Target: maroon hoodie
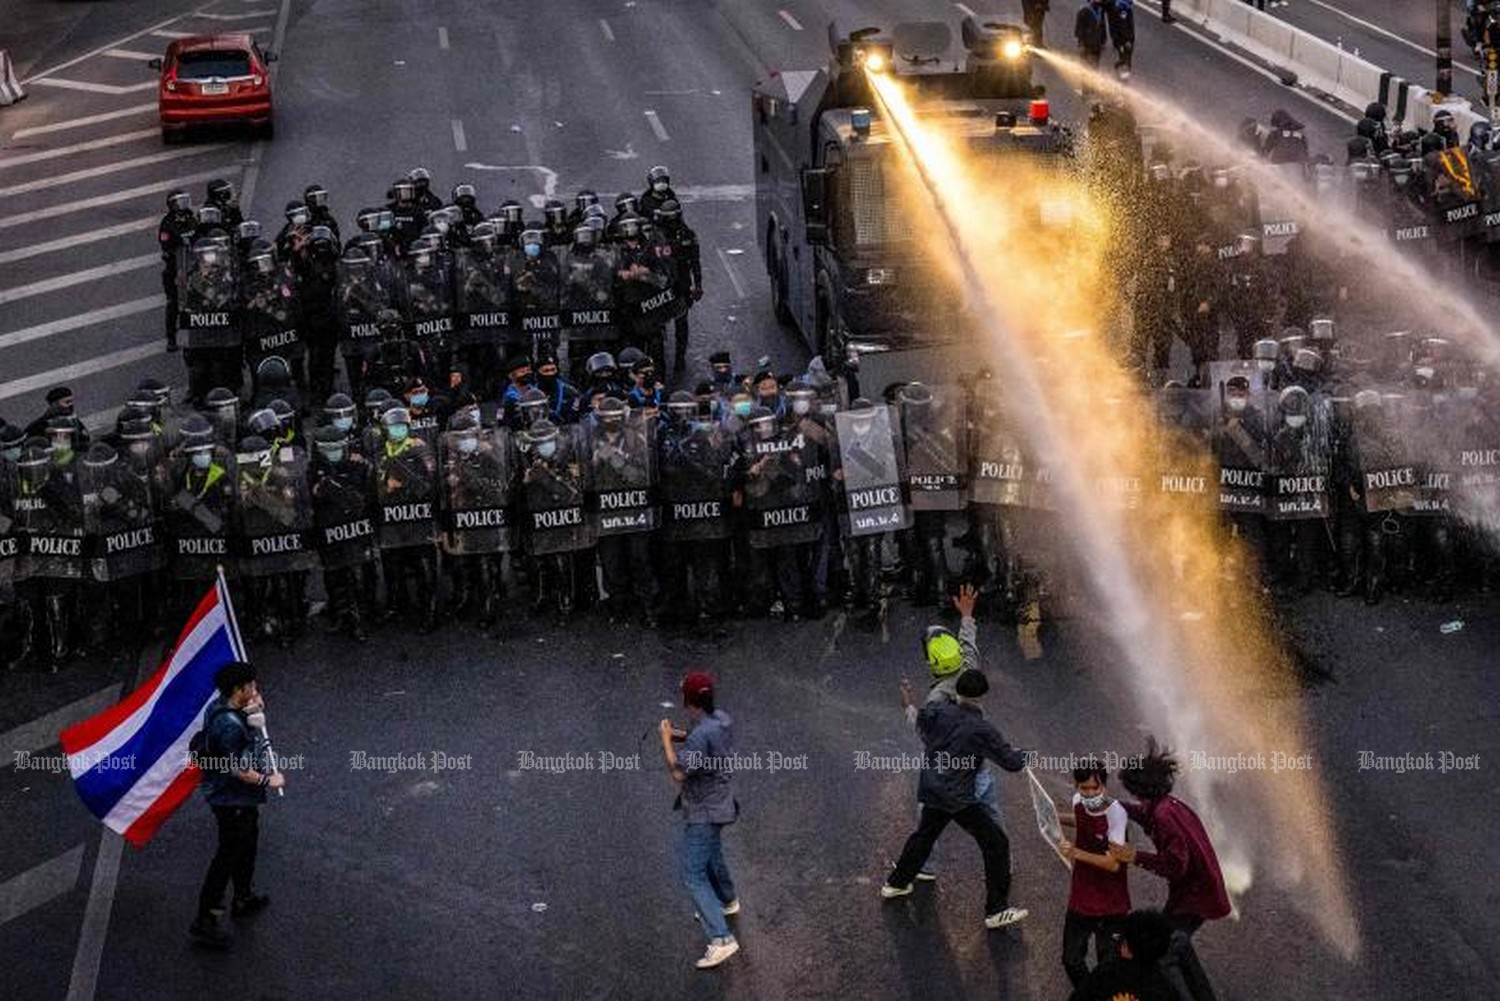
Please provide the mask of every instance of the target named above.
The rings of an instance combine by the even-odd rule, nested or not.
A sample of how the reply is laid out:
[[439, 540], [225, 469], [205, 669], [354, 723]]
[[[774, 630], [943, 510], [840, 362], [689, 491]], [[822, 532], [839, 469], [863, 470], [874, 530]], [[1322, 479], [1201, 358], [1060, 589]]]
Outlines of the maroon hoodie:
[[1216, 853], [1200, 819], [1185, 803], [1169, 795], [1158, 800], [1141, 803], [1124, 803], [1127, 813], [1153, 842], [1156, 852], [1137, 851], [1134, 864], [1168, 880], [1168, 896], [1163, 910], [1166, 915], [1189, 914], [1208, 921], [1229, 915], [1231, 907]]

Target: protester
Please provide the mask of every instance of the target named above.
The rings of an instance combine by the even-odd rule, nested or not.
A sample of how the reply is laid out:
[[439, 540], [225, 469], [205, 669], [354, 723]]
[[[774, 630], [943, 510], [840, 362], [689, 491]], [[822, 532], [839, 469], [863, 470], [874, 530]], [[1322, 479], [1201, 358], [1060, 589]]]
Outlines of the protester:
[[1123, 919], [1121, 930], [1116, 942], [1116, 959], [1102, 963], [1070, 994], [1070, 1001], [1179, 1001], [1178, 995], [1160, 968], [1161, 960], [1167, 953], [1172, 932], [1170, 924], [1157, 910], [1133, 911]]
[[1058, 817], [1062, 826], [1075, 829], [1074, 839], [1063, 841], [1059, 846], [1063, 856], [1072, 862], [1070, 888], [1063, 932], [1063, 965], [1073, 986], [1079, 986], [1089, 973], [1087, 958], [1089, 943], [1092, 938], [1097, 964], [1109, 963], [1114, 956], [1113, 940], [1122, 919], [1131, 911], [1126, 867], [1108, 853], [1111, 845], [1125, 845], [1128, 819], [1124, 806], [1106, 794], [1107, 770], [1097, 758], [1084, 758], [1072, 772], [1076, 790], [1072, 798], [1072, 814]]

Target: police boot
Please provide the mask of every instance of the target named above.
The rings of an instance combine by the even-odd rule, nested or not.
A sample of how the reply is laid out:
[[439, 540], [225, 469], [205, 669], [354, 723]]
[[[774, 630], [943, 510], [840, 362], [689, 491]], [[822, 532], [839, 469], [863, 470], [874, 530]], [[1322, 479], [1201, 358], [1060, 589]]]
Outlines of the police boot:
[[941, 536], [930, 536], [925, 541], [925, 555], [927, 563], [926, 577], [930, 586], [929, 595], [929, 602], [945, 608], [949, 590], [948, 573], [944, 540]]
[[479, 613], [478, 622], [480, 629], [488, 632], [493, 628], [498, 617], [501, 592], [499, 557], [483, 556], [478, 558]]
[[416, 576], [416, 584], [419, 589], [419, 604], [420, 612], [419, 633], [426, 636], [435, 630], [437, 617], [436, 570], [434, 554], [423, 551], [419, 556], [413, 569]]
[[64, 594], [50, 594], [45, 599], [45, 625], [47, 629], [50, 644], [48, 650], [50, 671], [54, 673], [72, 657], [71, 641], [72, 619], [69, 607], [68, 596]]
[[453, 619], [460, 620], [467, 618], [472, 611], [476, 596], [472, 587], [470, 578], [475, 574], [476, 570], [474, 563], [479, 557], [467, 556], [457, 558], [454, 562], [451, 584], [450, 604]]

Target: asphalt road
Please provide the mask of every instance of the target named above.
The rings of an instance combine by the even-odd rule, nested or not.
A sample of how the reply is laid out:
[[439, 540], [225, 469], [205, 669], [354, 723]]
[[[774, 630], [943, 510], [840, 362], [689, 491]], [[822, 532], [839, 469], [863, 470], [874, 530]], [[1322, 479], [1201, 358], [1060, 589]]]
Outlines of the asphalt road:
[[[590, 618], [564, 634], [511, 614], [499, 640], [453, 625], [431, 641], [388, 627], [365, 648], [315, 636], [289, 652], [257, 649], [281, 753], [302, 757], [285, 796], [263, 812], [261, 882], [276, 902], [237, 928], [233, 957], [204, 955], [183, 934], [212, 847], [212, 821], [196, 801], [143, 852], [127, 851], [112, 885], [112, 859], [63, 776], [0, 767], [0, 952], [7, 996], [54, 999], [87, 982], [90, 903], [109, 902], [93, 997], [1063, 997], [1059, 956], [1065, 874], [1032, 830], [1024, 784], [1001, 778], [1016, 867], [1015, 898], [1033, 917], [1019, 931], [982, 928], [979, 859], [961, 835], [939, 848], [945, 875], [911, 899], [882, 905], [875, 890], [912, 819], [914, 776], [856, 769], [855, 753], [913, 751], [895, 704], [895, 680], [917, 674], [916, 635], [926, 615], [899, 609], [887, 637], [823, 623], [735, 623], [723, 635], [663, 636]], [[755, 248], [747, 85], [769, 71], [819, 66], [825, 27], [934, 17], [934, 3], [288, 3], [278, 76], [278, 138], [165, 149], [153, 132], [151, 76], [138, 57], [100, 52], [28, 85], [33, 96], [0, 112], [0, 414], [27, 420], [58, 380], [77, 389], [82, 412], [108, 410], [147, 373], [178, 378], [179, 361], [161, 352], [151, 229], [172, 184], [225, 176], [253, 189], [252, 213], [269, 222], [307, 182], [321, 181], [345, 220], [409, 166], [425, 165], [441, 189], [472, 179], [485, 205], [589, 187], [638, 191], [646, 168], [671, 166], [704, 245], [707, 296], [694, 313], [693, 366], [716, 347], [799, 366], [807, 350], [774, 323]], [[1397, 598], [1375, 609], [1318, 596], [1283, 610], [1283, 626], [1309, 668], [1305, 748], [1315, 757], [1364, 933], [1357, 963], [1317, 937], [1291, 873], [1259, 873], [1236, 920], [1200, 936], [1205, 961], [1228, 999], [1484, 998], [1497, 973], [1491, 944], [1500, 938], [1485, 777], [1497, 759], [1494, 673], [1487, 670], [1500, 630], [1492, 598], [1465, 599], [1446, 608]], [[737, 927], [745, 950], [713, 974], [690, 967], [702, 946], [672, 866], [671, 794], [649, 736], [686, 669], [708, 666], [738, 722], [741, 751], [807, 768], [747, 771], [737, 781], [745, 819], [726, 838], [744, 903]], [[982, 636], [995, 685], [989, 711], [1016, 743], [1051, 753], [1137, 750], [1158, 721], [1138, 718], [1115, 671], [1118, 658], [1081, 609], [1045, 635], [1042, 659], [1026, 661], [1011, 635], [985, 622]], [[1349, 122], [1180, 29], [1140, 16], [1137, 78], [1207, 120], [1230, 127], [1286, 105], [1308, 124], [1314, 149], [1341, 149]], [[157, 650], [74, 666], [55, 678], [0, 678], [0, 749], [56, 753], [26, 722], [61, 708], [56, 721], [108, 700]], [[128, 36], [188, 6], [72, 9], [48, 31], [29, 31], [25, 76], [101, 48], [158, 53], [165, 36]], [[225, 24], [273, 37], [280, 12], [271, 0], [223, 0], [152, 31], [197, 31]], [[1359, 752], [1480, 755], [1480, 773], [1360, 771]], [[547, 772], [522, 767], [522, 756], [594, 752], [595, 771]], [[350, 755], [423, 754], [423, 771], [356, 770]], [[1057, 80], [1051, 88], [1058, 116], [1076, 117], [1079, 104]], [[1057, 3], [1048, 33], [1064, 39], [1071, 13]], [[1161, 900], [1160, 886], [1137, 877], [1137, 901]], [[603, 751], [641, 768], [602, 772]], [[434, 772], [432, 752], [469, 766]]]

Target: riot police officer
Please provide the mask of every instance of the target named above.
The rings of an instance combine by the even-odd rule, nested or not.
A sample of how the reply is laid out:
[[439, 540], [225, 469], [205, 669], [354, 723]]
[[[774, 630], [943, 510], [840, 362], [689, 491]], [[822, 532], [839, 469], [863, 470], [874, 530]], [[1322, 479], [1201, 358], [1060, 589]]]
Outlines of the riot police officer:
[[[696, 233], [683, 222], [681, 206], [675, 199], [667, 199], [656, 208], [654, 213], [655, 233], [659, 245], [669, 249], [673, 266], [674, 286], [680, 298], [690, 305], [700, 300], [703, 294], [700, 245]], [[675, 337], [673, 371], [680, 375], [685, 367], [689, 333], [688, 310], [684, 309], [674, 320]]]
[[337, 415], [314, 433], [315, 459], [310, 472], [310, 487], [318, 536], [318, 548], [328, 602], [327, 617], [330, 630], [346, 633], [361, 643], [367, 638], [366, 624], [373, 611], [376, 591], [376, 567], [379, 554], [373, 468], [367, 458], [352, 446], [352, 401], [331, 399], [325, 411]]
[[562, 429], [542, 418], [519, 435], [523, 462], [522, 489], [526, 551], [532, 563], [535, 588], [533, 610], [534, 614], [550, 608], [561, 622], [569, 619], [586, 594], [584, 576], [593, 574], [595, 521], [587, 517], [585, 505], [588, 477], [575, 428]]
[[419, 631], [426, 635], [436, 627], [437, 589], [434, 506], [437, 495], [436, 453], [420, 438], [410, 433], [410, 413], [399, 404], [386, 410], [382, 416], [384, 440], [375, 456], [376, 493], [381, 510], [380, 540], [387, 594], [386, 619], [403, 613], [416, 614]]
[[669, 169], [663, 165], [654, 165], [646, 174], [647, 187], [632, 210], [638, 212], [647, 220], [655, 219], [658, 211], [669, 201], [680, 201], [672, 187]]
[[431, 189], [431, 174], [425, 167], [419, 166], [411, 169], [408, 173], [407, 178], [414, 186], [416, 204], [424, 215], [442, 208], [442, 201]]
[[167, 350], [172, 353], [178, 350], [177, 335], [178, 311], [178, 283], [182, 257], [197, 226], [197, 217], [192, 209], [189, 194], [181, 189], [175, 189], [166, 198], [167, 209], [158, 226], [158, 242], [162, 257], [161, 283], [165, 299], [165, 334]]
[[229, 232], [234, 232], [244, 220], [240, 207], [237, 202], [233, 184], [225, 179], [214, 179], [209, 182], [206, 189], [206, 203], [218, 209], [223, 227]]
[[329, 192], [321, 184], [313, 183], [306, 186], [303, 195], [303, 201], [310, 213], [310, 223], [314, 226], [324, 226], [330, 230], [335, 241], [341, 241], [341, 232], [337, 221], [329, 205]]

